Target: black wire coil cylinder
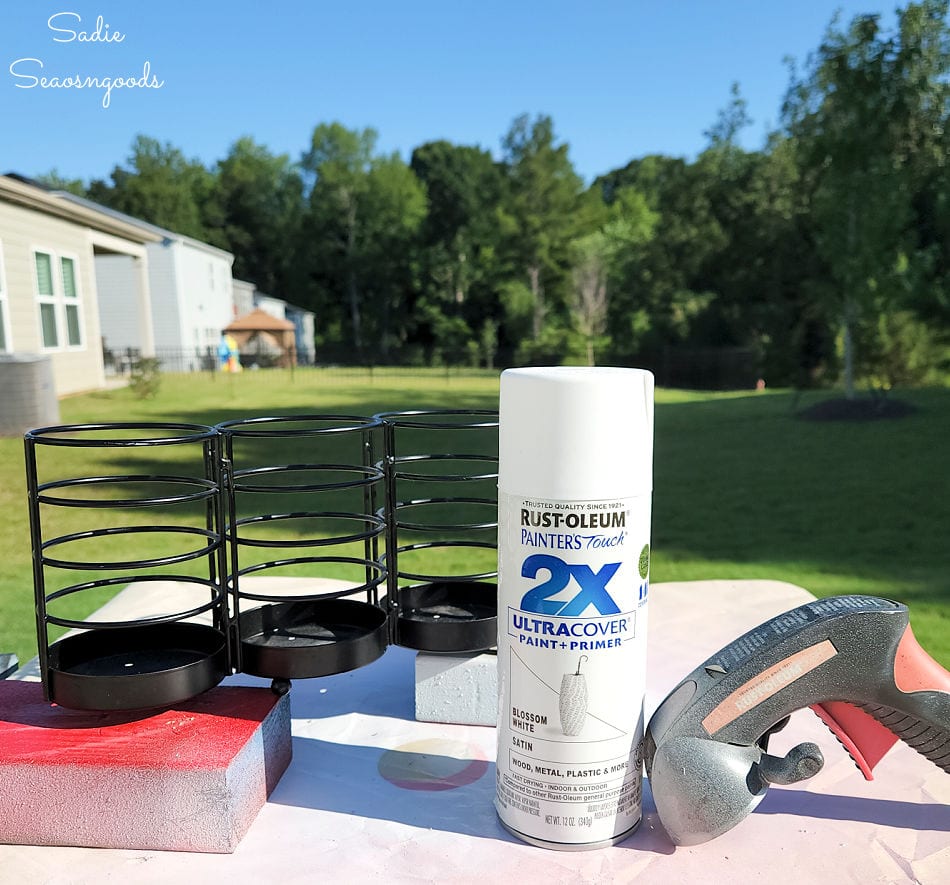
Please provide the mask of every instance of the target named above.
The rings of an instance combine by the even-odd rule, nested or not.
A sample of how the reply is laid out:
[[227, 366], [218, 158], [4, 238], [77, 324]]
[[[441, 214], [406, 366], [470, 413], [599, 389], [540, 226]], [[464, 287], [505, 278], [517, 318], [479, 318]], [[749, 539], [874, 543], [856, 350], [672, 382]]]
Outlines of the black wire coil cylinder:
[[[222, 528], [224, 509], [220, 471], [220, 437], [213, 428], [197, 424], [131, 422], [110, 424], [61, 425], [33, 430], [24, 435], [39, 659], [45, 698], [62, 706], [80, 709], [125, 710], [173, 704], [211, 688], [230, 672], [229, 617], [223, 581], [227, 566]], [[135, 619], [85, 616], [117, 588], [128, 586], [141, 598], [140, 613]], [[123, 550], [132, 542], [147, 555], [131, 559]], [[72, 467], [93, 472], [69, 477], [53, 472]]]
[[376, 464], [381, 444], [382, 423], [376, 419], [342, 415], [308, 415], [234, 420], [217, 425], [223, 439], [228, 508], [227, 531], [230, 562], [229, 580], [236, 670], [281, 680], [329, 675], [368, 664], [381, 655], [388, 644], [387, 612], [380, 606], [377, 587], [386, 580], [378, 542], [384, 531], [384, 518], [376, 514], [382, 498], [383, 472]]
[[[387, 601], [395, 644], [433, 653], [473, 652], [492, 648], [496, 643], [497, 615], [497, 412], [483, 410], [424, 410], [378, 414], [385, 424], [385, 454], [383, 462], [386, 490], [385, 520], [386, 532]], [[473, 572], [459, 562], [482, 561], [483, 567]]]

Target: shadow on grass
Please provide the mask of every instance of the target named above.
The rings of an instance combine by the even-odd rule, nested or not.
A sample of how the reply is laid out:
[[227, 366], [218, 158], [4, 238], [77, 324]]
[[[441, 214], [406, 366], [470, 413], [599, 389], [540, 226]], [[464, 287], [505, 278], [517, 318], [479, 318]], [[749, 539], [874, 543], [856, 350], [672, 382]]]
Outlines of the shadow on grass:
[[889, 585], [918, 599], [946, 603], [949, 599], [944, 576], [950, 572], [947, 503], [936, 487], [946, 475], [946, 440], [950, 431], [950, 392], [922, 391], [908, 395], [918, 410], [902, 420], [845, 424], [799, 421], [792, 415], [791, 396], [777, 395], [657, 406], [653, 536], [659, 564], [665, 550], [728, 567], [775, 563], [800, 563], [805, 571], [846, 574]]

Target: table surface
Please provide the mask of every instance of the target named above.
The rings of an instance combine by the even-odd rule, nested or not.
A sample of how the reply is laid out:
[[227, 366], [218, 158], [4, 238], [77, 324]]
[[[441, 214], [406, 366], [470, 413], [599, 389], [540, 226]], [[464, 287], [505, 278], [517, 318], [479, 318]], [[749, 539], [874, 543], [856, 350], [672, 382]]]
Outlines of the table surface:
[[[591, 851], [553, 851], [526, 845], [503, 830], [494, 811], [495, 728], [414, 721], [414, 652], [392, 646], [377, 662], [350, 673], [292, 683], [293, 762], [233, 855], [0, 845], [0, 883], [202, 882], [382, 882], [483, 883], [487, 881], [565, 883], [614, 882], [836, 882], [918, 882], [927, 885], [950, 882], [950, 777], [900, 742], [875, 769], [875, 779], [867, 783], [832, 735], [809, 710], [796, 712], [787, 728], [773, 738], [770, 750], [779, 754], [805, 739], [820, 745], [827, 763], [816, 777], [789, 787], [773, 786], [756, 810], [728, 834], [697, 847], [674, 847], [662, 828], [646, 781], [642, 825], [620, 845]], [[650, 590], [647, 716], [684, 675], [742, 632], [813, 597], [801, 587], [774, 581], [704, 581], [653, 585]], [[420, 788], [443, 772], [467, 769], [457, 788], [438, 790]], [[228, 683], [266, 685], [266, 681], [237, 675]]]

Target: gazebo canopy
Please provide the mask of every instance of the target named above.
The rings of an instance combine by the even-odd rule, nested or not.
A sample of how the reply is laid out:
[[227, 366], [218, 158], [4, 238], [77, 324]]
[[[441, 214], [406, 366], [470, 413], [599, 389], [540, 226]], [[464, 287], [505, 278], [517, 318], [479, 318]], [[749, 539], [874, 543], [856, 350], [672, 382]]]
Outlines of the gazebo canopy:
[[235, 320], [224, 329], [224, 333], [233, 337], [238, 346], [242, 362], [250, 361], [254, 363], [267, 365], [290, 366], [296, 364], [295, 340], [295, 326], [291, 321], [276, 317], [258, 308]]
[[291, 321], [276, 317], [259, 308], [236, 319], [225, 328], [226, 333], [258, 331], [293, 331], [295, 327]]

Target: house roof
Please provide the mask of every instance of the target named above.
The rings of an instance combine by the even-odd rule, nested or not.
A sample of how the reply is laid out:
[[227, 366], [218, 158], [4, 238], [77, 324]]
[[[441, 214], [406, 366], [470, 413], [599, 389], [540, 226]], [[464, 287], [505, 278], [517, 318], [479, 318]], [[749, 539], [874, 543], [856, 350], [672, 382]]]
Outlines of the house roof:
[[233, 263], [234, 257], [231, 253], [207, 243], [150, 223], [141, 219], [126, 214], [65, 191], [54, 191], [53, 194], [67, 201], [99, 211], [124, 222], [156, 235], [157, 240], [168, 240], [180, 242]]
[[38, 185], [29, 183], [7, 175], [0, 175], [0, 200], [16, 204], [90, 228], [140, 244], [162, 241], [163, 237], [156, 233], [115, 214], [89, 201], [75, 202], [63, 198], [62, 192], [52, 192]]
[[226, 327], [225, 331], [292, 331], [296, 328], [291, 321], [278, 318], [258, 308], [243, 316], [236, 319]]
[[316, 317], [314, 312], [298, 306], [285, 300], [262, 292], [255, 288], [254, 297], [256, 303], [267, 302], [282, 306], [285, 312], [285, 317], [291, 315], [295, 317], [300, 316], [307, 316]]

